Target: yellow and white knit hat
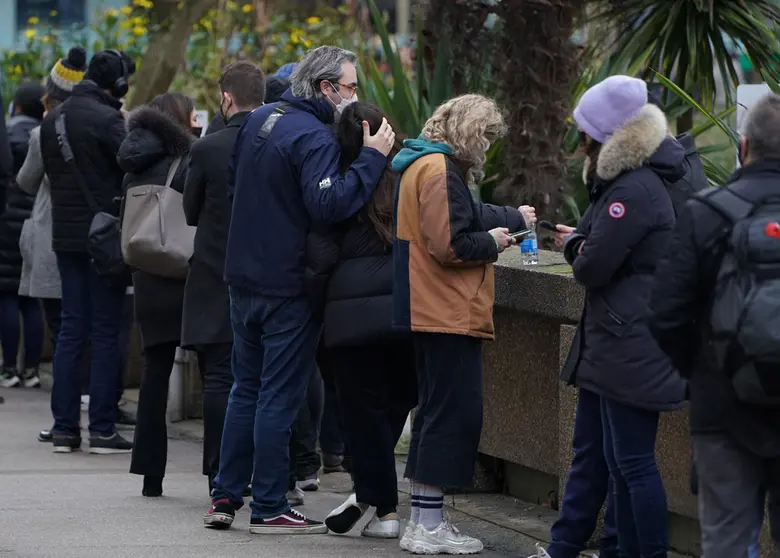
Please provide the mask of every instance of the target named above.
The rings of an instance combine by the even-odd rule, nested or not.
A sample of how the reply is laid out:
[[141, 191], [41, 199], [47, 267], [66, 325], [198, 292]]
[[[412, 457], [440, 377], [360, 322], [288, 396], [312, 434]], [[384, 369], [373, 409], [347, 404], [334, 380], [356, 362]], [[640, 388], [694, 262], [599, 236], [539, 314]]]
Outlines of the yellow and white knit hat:
[[48, 96], [57, 100], [64, 101], [70, 94], [74, 86], [82, 80], [87, 69], [86, 60], [87, 56], [84, 48], [80, 46], [74, 46], [69, 51], [66, 57], [57, 61], [51, 71], [47, 80], [46, 87]]

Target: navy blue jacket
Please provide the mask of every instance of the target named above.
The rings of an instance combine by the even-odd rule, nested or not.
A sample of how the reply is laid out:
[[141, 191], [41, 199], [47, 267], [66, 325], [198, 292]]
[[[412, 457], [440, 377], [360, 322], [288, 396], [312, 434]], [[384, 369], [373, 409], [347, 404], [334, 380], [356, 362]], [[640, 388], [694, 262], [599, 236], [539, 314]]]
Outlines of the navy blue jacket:
[[668, 249], [675, 221], [674, 209], [662, 177], [674, 183], [685, 173], [684, 148], [674, 139], [666, 135], [666, 119], [659, 109], [648, 105], [629, 127], [613, 135], [603, 146], [597, 164], [597, 179], [590, 186], [591, 204], [573, 236], [568, 241], [565, 251], [572, 264], [575, 279], [586, 288], [586, 303], [573, 346], [563, 372], [565, 379], [597, 394], [627, 405], [655, 411], [675, 410], [684, 404], [686, 384], [657, 344], [649, 329], [650, 309], [649, 305], [656, 265]]
[[325, 99], [306, 99], [295, 97], [289, 89], [281, 98], [288, 105], [266, 138], [259, 134], [263, 125], [280, 104], [265, 105], [253, 111], [240, 130], [234, 149], [232, 179], [228, 183], [228, 192], [234, 202], [226, 252], [225, 279], [229, 285], [244, 288], [268, 296], [298, 297], [303, 294], [307, 259], [306, 244], [312, 220], [328, 223], [344, 221], [361, 209], [370, 199], [387, 163], [386, 157], [376, 150], [364, 147], [355, 162], [344, 175], [339, 171], [340, 148], [331, 127], [333, 120], [333, 108]]

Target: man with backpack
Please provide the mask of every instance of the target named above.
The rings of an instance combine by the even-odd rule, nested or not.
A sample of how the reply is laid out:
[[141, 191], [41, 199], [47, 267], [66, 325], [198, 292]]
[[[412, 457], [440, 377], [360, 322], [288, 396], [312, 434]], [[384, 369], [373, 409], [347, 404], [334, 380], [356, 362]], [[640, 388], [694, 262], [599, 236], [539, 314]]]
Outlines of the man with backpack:
[[[703, 554], [710, 558], [745, 557], [762, 521], [766, 497], [776, 501], [780, 496], [780, 375], [780, 237], [780, 95], [770, 94], [763, 98], [748, 112], [739, 150], [742, 165], [725, 187], [706, 190], [693, 196], [679, 216], [674, 237], [656, 273], [656, 284], [651, 302], [653, 335], [683, 376], [689, 377], [691, 405], [690, 417], [698, 482]], [[780, 507], [769, 506], [771, 523], [780, 520]], [[780, 552], [780, 530], [773, 533], [775, 547]]]

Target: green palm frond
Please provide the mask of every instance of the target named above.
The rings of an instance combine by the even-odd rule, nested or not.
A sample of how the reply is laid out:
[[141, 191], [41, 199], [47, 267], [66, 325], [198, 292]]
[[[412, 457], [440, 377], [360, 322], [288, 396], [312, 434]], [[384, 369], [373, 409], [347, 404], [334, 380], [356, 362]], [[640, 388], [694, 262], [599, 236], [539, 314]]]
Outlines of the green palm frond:
[[[726, 36], [740, 44], [756, 69], [770, 81], [780, 82], [780, 43], [776, 29], [780, 29], [780, 3], [775, 0], [599, 0], [592, 2], [591, 20], [603, 24], [611, 30], [614, 41], [606, 41], [598, 46], [601, 51], [612, 54], [616, 67], [626, 69], [643, 60], [645, 75], [652, 78], [654, 69], [669, 77], [678, 85], [695, 96], [705, 108], [712, 109], [717, 91], [722, 89], [728, 105], [733, 104], [734, 91], [738, 81], [737, 69], [725, 41]], [[713, 70], [716, 66], [720, 70], [722, 81], [716, 79]]]

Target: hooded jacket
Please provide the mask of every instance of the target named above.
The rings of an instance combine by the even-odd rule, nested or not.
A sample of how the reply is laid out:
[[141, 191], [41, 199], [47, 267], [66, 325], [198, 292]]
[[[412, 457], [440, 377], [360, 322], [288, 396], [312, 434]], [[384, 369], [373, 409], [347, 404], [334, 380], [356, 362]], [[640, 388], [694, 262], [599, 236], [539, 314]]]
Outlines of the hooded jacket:
[[[195, 139], [188, 130], [160, 111], [150, 107], [140, 107], [129, 114], [127, 125], [127, 136], [119, 149], [117, 160], [126, 174], [123, 181], [123, 192], [134, 186], [154, 184], [159, 185], [165, 184], [170, 166], [177, 157], [184, 157], [170, 186], [177, 191], [183, 192], [191, 144]], [[180, 341], [185, 281], [160, 276], [138, 270], [133, 273], [135, 316], [140, 328], [144, 349], [157, 344]]]
[[339, 169], [341, 150], [331, 127], [334, 118], [332, 104], [321, 98], [307, 99], [294, 96], [290, 89], [282, 95], [282, 102], [262, 106], [252, 112], [240, 130], [233, 153], [233, 180], [227, 184], [233, 204], [226, 254], [225, 279], [230, 286], [246, 289], [266, 296], [303, 297], [307, 257], [307, 238], [313, 220], [328, 224], [344, 221], [356, 213], [369, 201], [386, 165], [387, 158], [375, 149], [363, 147], [358, 158], [344, 174]]
[[675, 222], [674, 209], [663, 179], [673, 182], [685, 175], [685, 151], [678, 141], [668, 135], [666, 116], [654, 105], [646, 105], [638, 114], [604, 143], [598, 156], [595, 183], [589, 185], [591, 202], [575, 232], [567, 241], [564, 251], [572, 266], [575, 279], [586, 288], [586, 303], [573, 345], [563, 370], [563, 379], [622, 404], [655, 411], [675, 410], [683, 405], [686, 385], [649, 331], [650, 298], [656, 266], [668, 248]]
[[487, 231], [497, 227], [506, 227], [513, 231], [525, 229], [524, 219], [517, 209], [475, 202], [467, 185], [463, 169], [459, 167], [448, 146], [419, 139], [404, 142], [405, 147], [393, 161], [393, 170], [402, 174], [396, 195], [395, 234], [393, 249], [393, 282], [394, 326], [402, 330], [455, 334], [487, 339], [494, 338], [493, 307], [495, 290], [493, 264], [498, 259], [498, 248], [493, 238]]

